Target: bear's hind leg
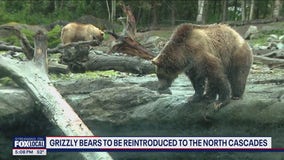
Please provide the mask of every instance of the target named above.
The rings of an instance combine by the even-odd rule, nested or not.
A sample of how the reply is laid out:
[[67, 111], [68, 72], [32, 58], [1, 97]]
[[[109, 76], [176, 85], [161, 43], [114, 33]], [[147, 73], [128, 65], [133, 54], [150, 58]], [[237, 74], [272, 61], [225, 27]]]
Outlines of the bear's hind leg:
[[244, 68], [236, 68], [238, 69], [233, 69], [229, 76], [231, 86], [232, 90], [232, 99], [236, 100], [241, 99], [245, 90], [246, 82], [249, 72], [249, 67], [248, 69]]
[[234, 60], [231, 65], [230, 72], [228, 76], [228, 78], [229, 78], [232, 90], [232, 99], [238, 99], [242, 98], [243, 94], [244, 94], [247, 78], [249, 74], [250, 69], [252, 64], [252, 60], [253, 60], [251, 51], [248, 45], [246, 44], [244, 44], [244, 45], [236, 50], [234, 54]]

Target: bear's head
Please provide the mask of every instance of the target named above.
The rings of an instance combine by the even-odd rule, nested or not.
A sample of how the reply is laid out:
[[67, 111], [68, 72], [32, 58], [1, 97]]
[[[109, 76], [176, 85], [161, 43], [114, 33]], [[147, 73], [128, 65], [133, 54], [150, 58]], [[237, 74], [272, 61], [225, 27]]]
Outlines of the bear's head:
[[100, 42], [103, 41], [104, 37], [104, 32], [102, 31], [98, 28], [93, 25], [89, 25], [88, 28], [88, 32], [91, 36], [92, 34], [93, 39], [96, 39], [100, 41]]
[[156, 64], [156, 74], [158, 78], [159, 83], [158, 88], [159, 93], [164, 93], [171, 94], [171, 92], [169, 89], [174, 79], [177, 78], [179, 72], [176, 69], [175, 64], [172, 64], [172, 61], [170, 57], [164, 52], [166, 50], [163, 50], [158, 56], [152, 59], [152, 62], [155, 66]]

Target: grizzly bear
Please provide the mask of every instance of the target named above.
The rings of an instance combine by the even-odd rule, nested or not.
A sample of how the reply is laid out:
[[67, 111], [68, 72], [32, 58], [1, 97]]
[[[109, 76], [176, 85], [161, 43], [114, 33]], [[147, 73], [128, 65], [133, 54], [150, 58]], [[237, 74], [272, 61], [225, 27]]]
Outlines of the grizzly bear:
[[168, 91], [173, 81], [180, 73], [184, 72], [190, 80], [196, 93], [188, 100], [191, 102], [199, 102], [205, 100], [217, 102], [219, 106], [225, 105], [229, 103], [231, 98], [233, 99], [237, 99], [241, 98], [244, 92], [247, 78], [252, 64], [252, 52], [249, 46], [243, 38], [234, 30], [230, 27], [223, 24], [205, 25], [181, 24], [174, 31], [170, 39], [157, 57], [153, 58], [152, 61], [156, 66], [156, 73], [159, 81], [159, 85], [158, 89], [160, 93]]
[[100, 42], [103, 40], [104, 36], [104, 32], [102, 31], [98, 28], [91, 24], [70, 23], [69, 23], [62, 28], [61, 35], [61, 40], [63, 44], [67, 44], [73, 42], [84, 41], [88, 41], [96, 39], [100, 41]]

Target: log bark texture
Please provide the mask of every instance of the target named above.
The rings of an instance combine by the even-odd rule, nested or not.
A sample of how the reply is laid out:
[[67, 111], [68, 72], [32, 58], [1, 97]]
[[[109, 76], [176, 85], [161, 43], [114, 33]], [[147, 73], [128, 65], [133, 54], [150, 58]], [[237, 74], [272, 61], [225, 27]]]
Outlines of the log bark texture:
[[74, 72], [96, 71], [101, 70], [99, 71], [112, 70], [123, 72], [138, 74], [142, 75], [155, 73], [155, 66], [149, 61], [139, 58], [135, 57], [123, 56], [105, 55], [101, 55], [91, 54], [90, 53], [88, 61], [84, 62], [80, 62], [74, 61], [76, 62], [69, 62], [68, 65], [71, 71]]

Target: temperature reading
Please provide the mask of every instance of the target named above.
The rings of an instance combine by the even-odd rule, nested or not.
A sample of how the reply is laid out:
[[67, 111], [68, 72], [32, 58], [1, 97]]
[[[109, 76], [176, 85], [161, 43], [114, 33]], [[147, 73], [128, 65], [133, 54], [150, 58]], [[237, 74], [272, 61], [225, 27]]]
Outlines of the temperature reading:
[[44, 152], [44, 150], [37, 150], [37, 154], [43, 154]]
[[13, 155], [15, 156], [20, 155], [18, 156], [24, 155], [34, 156], [33, 155], [35, 156], [38, 155], [36, 156], [41, 155], [45, 155], [47, 154], [46, 149], [13, 149]]

